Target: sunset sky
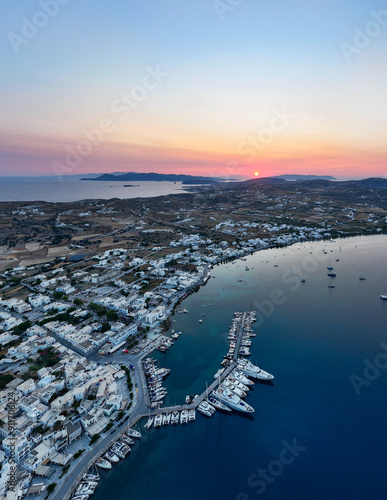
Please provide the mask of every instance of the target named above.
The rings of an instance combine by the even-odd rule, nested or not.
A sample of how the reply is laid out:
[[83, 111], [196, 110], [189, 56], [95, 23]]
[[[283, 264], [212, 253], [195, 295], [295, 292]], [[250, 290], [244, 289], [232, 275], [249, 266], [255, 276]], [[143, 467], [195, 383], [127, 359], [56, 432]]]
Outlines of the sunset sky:
[[1, 53], [0, 175], [55, 175], [130, 171], [214, 175], [223, 177], [286, 174], [329, 174], [338, 178], [387, 177], [387, 3], [375, 0], [277, 0], [266, 2], [255, 0], [141, 0], [23, 0], [2, 6]]

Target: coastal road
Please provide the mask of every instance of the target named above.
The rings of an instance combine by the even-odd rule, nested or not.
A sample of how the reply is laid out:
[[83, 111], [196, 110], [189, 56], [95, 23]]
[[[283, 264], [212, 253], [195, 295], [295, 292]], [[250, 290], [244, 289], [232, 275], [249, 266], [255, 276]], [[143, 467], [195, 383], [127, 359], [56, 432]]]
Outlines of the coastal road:
[[142, 368], [140, 359], [134, 360], [133, 358], [132, 363], [136, 367], [134, 372], [132, 372], [132, 377], [137, 385], [135, 389], [136, 393], [133, 408], [130, 413], [128, 421], [124, 422], [121, 420], [123, 424], [107, 434], [106, 437], [99, 442], [91, 449], [90, 448], [74, 468], [67, 474], [57, 490], [55, 490], [51, 498], [57, 500], [65, 500], [70, 497], [72, 490], [79, 482], [82, 476], [101, 454], [103, 454], [107, 448], [113, 444], [126, 429], [129, 426], [138, 419], [139, 416], [148, 414], [148, 408], [146, 404], [146, 399], [142, 377], [140, 371]]

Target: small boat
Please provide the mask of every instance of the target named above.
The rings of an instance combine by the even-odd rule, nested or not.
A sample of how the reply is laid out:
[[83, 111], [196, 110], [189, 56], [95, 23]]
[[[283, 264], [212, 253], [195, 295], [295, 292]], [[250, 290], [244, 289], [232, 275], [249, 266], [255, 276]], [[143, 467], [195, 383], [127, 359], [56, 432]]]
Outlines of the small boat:
[[196, 413], [194, 409], [190, 409], [188, 412], [188, 417], [189, 421], [194, 421], [196, 418]]
[[337, 274], [333, 271], [330, 272], [326, 274], [331, 277], [335, 277], [336, 275]]
[[150, 416], [147, 422], [144, 426], [147, 430], [148, 429], [152, 426], [154, 420], [154, 416]]
[[112, 463], [118, 463], [119, 461], [119, 457], [114, 453], [110, 450], [108, 450], [103, 456], [104, 459], [108, 460]]
[[203, 320], [201, 319], [199, 319], [199, 323], [203, 323]]
[[362, 273], [359, 277], [359, 280], [363, 280], [361, 281], [365, 280], [365, 277]]
[[163, 418], [162, 425], [169, 425], [171, 420], [171, 413], [167, 413], [163, 415]]
[[162, 424], [162, 414], [157, 414], [154, 419], [154, 427], [156, 428], [161, 426]]
[[126, 432], [129, 436], [134, 438], [139, 439], [141, 438], [141, 433], [138, 431], [132, 428], [128, 428]]
[[171, 423], [172, 425], [180, 423], [179, 422], [179, 413], [178, 411], [174, 411], [171, 416]]
[[225, 368], [220, 368], [216, 373], [214, 376], [214, 379], [217, 379], [223, 372]]
[[188, 404], [190, 404], [191, 400], [191, 398], [188, 394], [185, 399], [185, 403]]
[[307, 281], [304, 279], [305, 278], [301, 279], [301, 283], [305, 283]]
[[87, 473], [82, 477], [82, 481], [98, 481], [100, 480], [100, 476], [97, 474]]
[[96, 461], [96, 465], [101, 468], [108, 470], [108, 469], [112, 469], [112, 464], [108, 461], [104, 459], [101, 457]]
[[202, 401], [198, 407], [198, 411], [204, 415], [210, 417], [212, 417], [215, 412], [215, 408], [206, 401]]
[[383, 300], [387, 300], [387, 294], [384, 293], [380, 295], [380, 298]]
[[186, 424], [188, 421], [188, 412], [187, 410], [183, 410], [180, 415], [180, 420], [181, 424]]
[[331, 288], [335, 288], [335, 285], [333, 284], [329, 284], [328, 287]]
[[121, 438], [122, 442], [130, 446], [134, 444], [135, 443], [133, 439], [124, 434]]

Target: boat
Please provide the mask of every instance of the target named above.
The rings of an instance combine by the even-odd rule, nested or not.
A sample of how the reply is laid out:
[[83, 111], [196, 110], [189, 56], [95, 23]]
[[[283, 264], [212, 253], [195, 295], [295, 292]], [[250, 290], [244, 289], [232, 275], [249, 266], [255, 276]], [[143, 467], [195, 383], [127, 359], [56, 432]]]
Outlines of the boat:
[[114, 453], [110, 450], [108, 450], [103, 456], [104, 459], [108, 460], [112, 463], [118, 463], [119, 461], [119, 457]]
[[249, 361], [244, 359], [239, 359], [238, 362], [238, 368], [246, 375], [253, 378], [265, 380], [271, 380], [275, 377], [274, 376], [267, 372], [254, 365]]
[[199, 319], [199, 323], [203, 323], [203, 320], [201, 319]]
[[249, 391], [249, 387], [248, 387], [234, 377], [230, 374], [227, 378], [226, 380], [232, 384], [236, 387], [245, 392], [248, 391]]
[[228, 381], [224, 381], [222, 385], [222, 386], [227, 388], [232, 392], [238, 396], [242, 398], [247, 396], [246, 392], [243, 391]]
[[129, 446], [125, 444], [120, 441], [115, 442], [111, 448], [111, 451], [116, 454], [121, 458], [124, 459], [126, 456], [131, 450]]
[[109, 470], [107, 469], [112, 469], [112, 464], [108, 461], [104, 459], [101, 457], [96, 461], [96, 465], [101, 468], [104, 469]]
[[171, 416], [171, 425], [178, 424], [179, 422], [179, 413], [178, 411], [174, 411]]
[[134, 438], [139, 439], [142, 437], [140, 432], [132, 428], [128, 428], [126, 432], [129, 436]]
[[209, 397], [208, 395], [208, 401], [212, 406], [218, 410], [223, 411], [230, 412], [231, 410], [227, 405], [222, 402], [221, 402], [214, 397], [215, 396], [210, 395]]
[[157, 414], [154, 419], [154, 427], [156, 428], [161, 426], [162, 424], [162, 414]]
[[307, 281], [304, 279], [305, 278], [301, 279], [301, 283], [305, 283]]
[[212, 393], [214, 397], [223, 403], [232, 408], [239, 411], [246, 413], [253, 413], [254, 409], [249, 405], [234, 394], [227, 388], [220, 387]]
[[196, 418], [196, 413], [194, 409], [190, 409], [188, 412], [188, 417], [189, 421], [194, 421]]
[[169, 425], [171, 420], [171, 413], [167, 413], [163, 415], [163, 418], [162, 425]]
[[364, 275], [360, 275], [359, 278], [359, 280], [363, 280], [361, 281], [365, 280], [365, 276]]
[[333, 284], [329, 284], [328, 287], [331, 288], [335, 288], [335, 285]]
[[384, 293], [380, 295], [380, 298], [383, 300], [387, 300], [387, 294], [385, 293]]
[[183, 410], [180, 415], [180, 420], [181, 424], [184, 424], [188, 422], [188, 412], [187, 410]]
[[215, 412], [215, 408], [212, 406], [206, 401], [202, 401], [198, 407], [198, 411], [204, 415], [210, 417], [212, 417]]
[[121, 437], [122, 442], [130, 446], [134, 444], [136, 442], [133, 439], [125, 434]]
[[330, 272], [326, 274], [331, 277], [335, 277], [336, 275], [337, 274], [333, 271]]
[[98, 481], [100, 480], [100, 476], [97, 474], [87, 473], [82, 477], [82, 481]]
[[185, 399], [186, 404], [190, 404], [191, 400], [191, 398], [188, 394]]
[[148, 419], [147, 423], [143, 426], [147, 429], [149, 429], [152, 425], [154, 420], [154, 416], [150, 416]]
[[235, 378], [237, 380], [243, 384], [247, 386], [250, 385], [254, 385], [254, 382], [247, 378], [240, 370], [236, 369], [232, 372], [232, 374]]
[[216, 373], [214, 376], [214, 379], [217, 379], [223, 372], [225, 368], [220, 368]]

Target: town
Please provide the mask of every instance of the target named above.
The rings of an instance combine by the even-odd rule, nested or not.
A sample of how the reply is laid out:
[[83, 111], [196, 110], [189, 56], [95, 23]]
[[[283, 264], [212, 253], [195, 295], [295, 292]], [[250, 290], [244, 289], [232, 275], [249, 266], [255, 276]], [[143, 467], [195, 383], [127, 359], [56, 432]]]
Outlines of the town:
[[4, 215], [0, 231], [0, 408], [1, 464], [0, 495], [10, 500], [54, 493], [62, 478], [74, 479], [83, 457], [96, 455], [119, 435], [123, 422], [134, 421], [146, 408], [146, 384], [142, 370], [142, 360], [154, 350], [166, 345], [171, 324], [170, 319], [184, 299], [210, 279], [212, 267], [226, 261], [243, 257], [261, 249], [288, 245], [298, 241], [330, 239], [338, 236], [385, 233], [387, 229], [385, 204], [376, 190], [357, 186], [350, 194], [347, 188], [307, 183], [287, 183], [283, 185], [250, 184], [227, 188], [206, 187], [189, 193], [149, 199], [113, 200], [90, 200], [71, 204], [29, 203], [1, 203]]

